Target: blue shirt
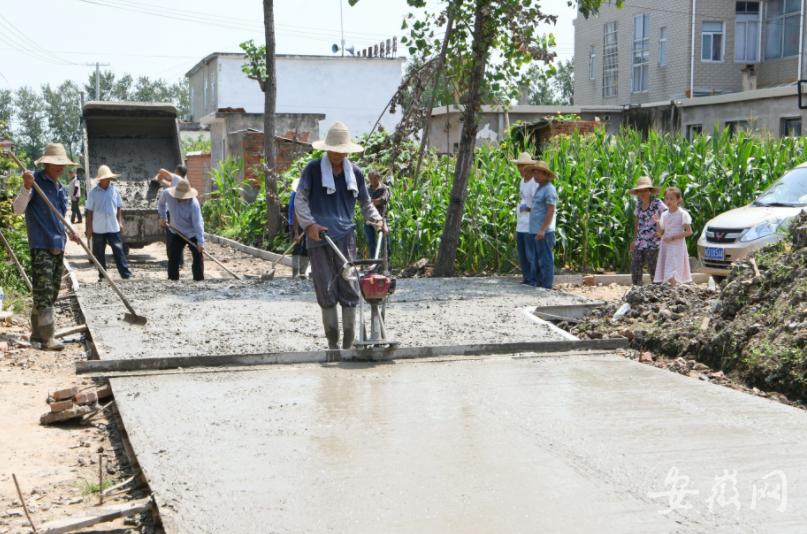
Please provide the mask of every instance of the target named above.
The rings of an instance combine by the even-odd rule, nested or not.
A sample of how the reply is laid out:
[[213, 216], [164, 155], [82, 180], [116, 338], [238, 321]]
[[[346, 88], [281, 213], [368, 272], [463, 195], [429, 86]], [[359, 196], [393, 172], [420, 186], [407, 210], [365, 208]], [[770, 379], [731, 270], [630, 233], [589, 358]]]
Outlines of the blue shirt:
[[[170, 217], [170, 223], [189, 239], [196, 237], [198, 245], [204, 245], [204, 226], [202, 214], [199, 202], [196, 198], [180, 201], [176, 199], [166, 192], [164, 197]], [[169, 229], [173, 233], [177, 233], [170, 229]]]
[[[26, 208], [25, 214], [29, 245], [29, 249], [55, 249], [64, 250], [66, 242], [66, 232], [64, 226], [36, 191], [32, 189], [30, 200]], [[66, 190], [60, 182], [55, 182], [45, 175], [43, 169], [34, 173], [35, 181], [58, 211], [64, 216], [67, 212], [68, 198]]]
[[[530, 234], [534, 234], [538, 232], [543, 224], [547, 214], [549, 205], [557, 206], [558, 198], [558, 194], [552, 182], [548, 182], [537, 189], [533, 197], [533, 202], [530, 214], [529, 229]], [[556, 228], [556, 224], [557, 210], [553, 215], [551, 223], [546, 229], [547, 232], [553, 232]]]
[[121, 232], [117, 216], [118, 209], [122, 208], [122, 199], [114, 184], [110, 184], [106, 190], [96, 185], [88, 194], [85, 204], [86, 210], [92, 211], [93, 232], [98, 234], [115, 233]]
[[[355, 229], [354, 216], [357, 199], [363, 201], [369, 201], [369, 195], [362, 172], [355, 164], [353, 168], [358, 188], [358, 197], [354, 197], [354, 193], [347, 189], [344, 171], [334, 177], [335, 193], [328, 195], [322, 184], [322, 178], [319, 158], [308, 163], [303, 172], [297, 191], [302, 190], [307, 191], [311, 213], [318, 224], [328, 228], [328, 234], [332, 239], [337, 240], [347, 235]], [[307, 244], [308, 248], [322, 246], [328, 244], [323, 240], [310, 240]]]
[[[160, 192], [158, 196], [158, 212], [161, 219], [168, 219], [168, 214], [166, 200], [170, 196], [167, 191], [168, 188], [163, 188]], [[181, 179], [181, 177], [175, 174], [171, 174], [172, 178], [171, 187], [176, 187]]]
[[294, 220], [294, 202], [296, 195], [296, 191], [292, 191], [290, 197], [288, 208], [288, 218], [289, 228], [293, 228], [295, 223]]

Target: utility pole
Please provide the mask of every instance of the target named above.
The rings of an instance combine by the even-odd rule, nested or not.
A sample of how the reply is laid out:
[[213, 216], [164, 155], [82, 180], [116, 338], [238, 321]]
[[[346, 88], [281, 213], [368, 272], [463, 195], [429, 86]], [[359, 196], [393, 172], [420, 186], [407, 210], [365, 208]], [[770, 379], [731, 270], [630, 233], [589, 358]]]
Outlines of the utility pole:
[[96, 71], [95, 74], [95, 100], [101, 100], [100, 93], [100, 66], [110, 66], [110, 63], [102, 63], [97, 62], [93, 63], [88, 63], [84, 65], [91, 66], [95, 66]]
[[340, 22], [341, 44], [341, 56], [344, 57], [345, 53], [345, 40], [344, 35], [343, 12], [343, 0], [339, 0], [340, 4]]

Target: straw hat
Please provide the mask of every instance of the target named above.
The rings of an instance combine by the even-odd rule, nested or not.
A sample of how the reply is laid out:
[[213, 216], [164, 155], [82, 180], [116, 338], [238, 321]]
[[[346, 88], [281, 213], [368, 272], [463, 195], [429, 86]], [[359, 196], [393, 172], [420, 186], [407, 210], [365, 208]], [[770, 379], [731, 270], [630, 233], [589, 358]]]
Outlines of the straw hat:
[[641, 190], [649, 189], [651, 193], [655, 195], [659, 193], [659, 188], [653, 185], [652, 180], [649, 176], [643, 176], [638, 179], [635, 187], [627, 191], [631, 194], [635, 195]]
[[517, 159], [510, 161], [518, 165], [533, 166], [538, 162], [535, 160], [533, 160], [530, 154], [526, 152], [522, 152]]
[[172, 187], [168, 189], [168, 193], [173, 197], [177, 199], [190, 199], [194, 198], [198, 196], [198, 191], [190, 185], [189, 181], [185, 177], [177, 183], [176, 187]]
[[94, 178], [96, 182], [100, 182], [102, 180], [107, 179], [114, 180], [120, 177], [120, 175], [112, 173], [111, 169], [106, 165], [101, 165], [98, 169], [96, 178]]
[[330, 127], [324, 140], [313, 141], [312, 145], [313, 149], [330, 151], [340, 153], [352, 153], [361, 152], [365, 149], [352, 141], [349, 131], [346, 125], [339, 120]]
[[78, 166], [78, 164], [71, 161], [68, 157], [64, 146], [60, 143], [49, 143], [47, 146], [43, 154], [39, 159], [35, 161], [35, 165], [48, 164], [70, 166]]
[[553, 181], [556, 177], [556, 173], [551, 170], [547, 162], [540, 160], [535, 162], [535, 164], [531, 167], [535, 170], [539, 171], [544, 172], [549, 175], [549, 176]]

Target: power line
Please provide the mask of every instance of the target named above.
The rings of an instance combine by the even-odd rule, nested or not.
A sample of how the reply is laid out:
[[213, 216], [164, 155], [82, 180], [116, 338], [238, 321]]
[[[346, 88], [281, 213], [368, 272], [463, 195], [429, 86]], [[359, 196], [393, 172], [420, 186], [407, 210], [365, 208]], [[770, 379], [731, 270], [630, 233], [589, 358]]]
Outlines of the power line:
[[4, 26], [11, 35], [0, 35], [5, 42], [14, 48], [33, 58], [54, 64], [71, 65], [75, 64], [56, 55], [45, 50], [34, 41], [29, 36], [18, 29], [11, 21], [0, 13], [0, 26]]

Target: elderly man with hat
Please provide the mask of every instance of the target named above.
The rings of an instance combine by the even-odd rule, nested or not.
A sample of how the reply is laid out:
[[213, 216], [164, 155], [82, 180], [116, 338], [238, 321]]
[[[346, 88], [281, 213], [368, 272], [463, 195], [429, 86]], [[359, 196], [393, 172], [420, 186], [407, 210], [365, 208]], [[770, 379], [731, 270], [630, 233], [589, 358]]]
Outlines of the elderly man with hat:
[[347, 159], [347, 154], [361, 152], [364, 148], [352, 141], [347, 127], [341, 122], [336, 122], [329, 130], [325, 139], [314, 142], [313, 148], [327, 151], [320, 159], [309, 162], [303, 171], [295, 196], [295, 210], [298, 222], [306, 232], [308, 250], [317, 300], [322, 312], [322, 319], [329, 349], [339, 349], [339, 328], [337, 304], [342, 307], [343, 335], [342, 349], [352, 348], [355, 332], [355, 309], [359, 302], [359, 289], [355, 280], [346, 280], [340, 275], [341, 262], [333, 250], [329, 248], [321, 237], [321, 232], [326, 232], [347, 259], [352, 260], [356, 258], [356, 244], [354, 210], [357, 199], [360, 204], [365, 220], [387, 232], [386, 226], [372, 202], [361, 169]]
[[132, 276], [125, 253], [121, 233], [123, 228], [122, 211], [122, 198], [112, 181], [118, 179], [120, 174], [114, 174], [108, 166], [102, 164], [98, 169], [97, 175], [95, 179], [96, 185], [88, 194], [85, 204], [86, 226], [86, 239], [91, 240], [93, 254], [104, 269], [106, 269], [106, 261], [105, 252], [107, 243], [111, 248], [118, 272], [123, 279], [128, 279]]
[[[197, 199], [198, 191], [192, 187], [186, 178], [181, 178], [176, 185], [166, 190], [165, 203], [158, 206], [160, 222], [163, 227], [169, 229], [170, 235], [168, 243], [168, 279], [173, 280], [179, 280], [179, 269], [186, 242], [177, 232], [185, 236], [194, 246], [189, 246], [193, 259], [192, 268], [193, 280], [198, 281], [204, 280], [204, 266], [203, 253], [205, 240], [204, 235], [204, 224], [200, 205]], [[170, 228], [168, 218], [170, 212]]]
[[548, 289], [552, 289], [554, 277], [554, 261], [553, 250], [555, 243], [555, 236], [558, 196], [557, 191], [552, 183], [556, 176], [545, 161], [537, 161], [533, 169], [534, 177], [539, 186], [534, 194], [529, 221], [529, 232], [535, 235], [536, 249], [536, 254], [538, 265], [538, 286]]
[[521, 179], [520, 186], [520, 199], [517, 211], [516, 238], [518, 255], [523, 277], [521, 282], [526, 285], [537, 286], [538, 282], [538, 272], [535, 235], [529, 232], [529, 221], [533, 198], [538, 186], [537, 182], [533, 180], [533, 172], [537, 163], [527, 152], [522, 152], [516, 160], [510, 160], [516, 164]]
[[[54, 303], [58, 295], [64, 268], [63, 261], [67, 232], [63, 224], [33, 188], [34, 181], [62, 216], [66, 215], [68, 203], [68, 195], [65, 187], [59, 182], [66, 166], [77, 166], [68, 157], [62, 144], [54, 143], [48, 145], [42, 157], [34, 163], [45, 167], [35, 172], [26, 171], [23, 175], [23, 186], [13, 203], [14, 213], [25, 215], [32, 267], [33, 303], [31, 317], [31, 342], [40, 346], [44, 350], [61, 350], [64, 346], [54, 338], [55, 329]], [[70, 238], [76, 242], [79, 237], [71, 233]]]

